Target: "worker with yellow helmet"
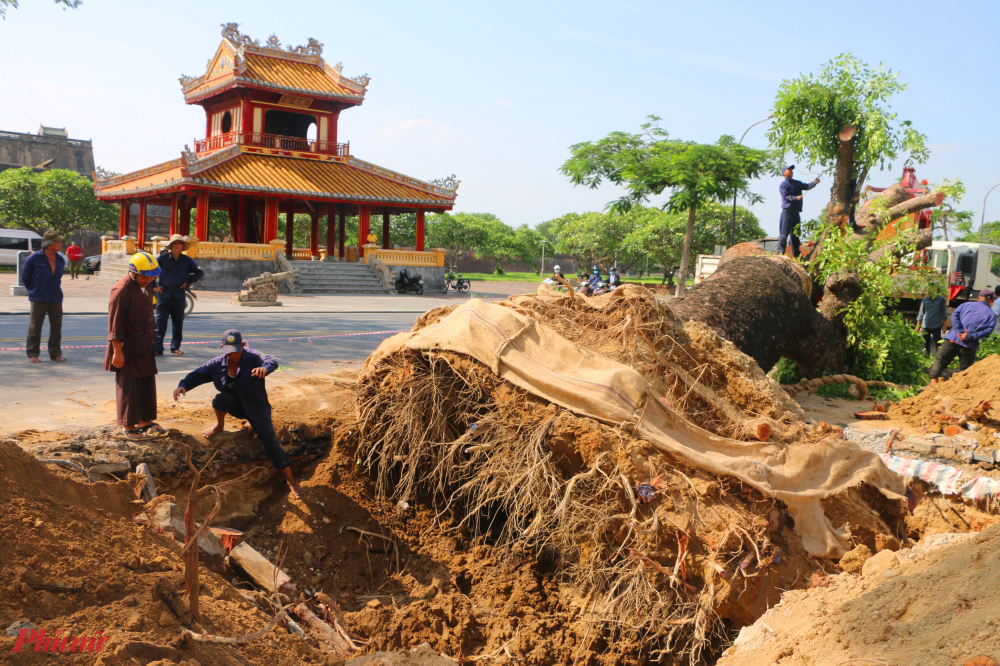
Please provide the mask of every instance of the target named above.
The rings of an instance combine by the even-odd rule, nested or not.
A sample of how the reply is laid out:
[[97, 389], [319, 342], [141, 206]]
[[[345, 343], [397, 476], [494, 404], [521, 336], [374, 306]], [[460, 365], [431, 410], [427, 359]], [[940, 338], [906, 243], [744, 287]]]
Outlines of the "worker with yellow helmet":
[[152, 254], [139, 251], [131, 257], [127, 273], [112, 288], [109, 303], [108, 336], [109, 343], [104, 360], [105, 370], [116, 372], [116, 396], [118, 424], [124, 427], [123, 438], [133, 440], [141, 440], [164, 435], [167, 431], [156, 423], [156, 393], [155, 376], [157, 371], [154, 353], [156, 340], [152, 289], [147, 287], [160, 273], [158, 262]]

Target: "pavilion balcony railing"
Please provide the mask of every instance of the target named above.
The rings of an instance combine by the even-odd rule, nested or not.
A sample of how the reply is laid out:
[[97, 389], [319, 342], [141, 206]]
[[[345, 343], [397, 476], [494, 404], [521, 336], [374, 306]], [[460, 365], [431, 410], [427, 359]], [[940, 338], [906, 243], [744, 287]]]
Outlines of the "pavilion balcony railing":
[[197, 153], [213, 152], [233, 145], [237, 145], [278, 150], [304, 152], [333, 155], [340, 157], [346, 157], [350, 154], [349, 143], [341, 143], [278, 135], [254, 133], [230, 132], [223, 134], [217, 135], [201, 140], [195, 140], [195, 149]]

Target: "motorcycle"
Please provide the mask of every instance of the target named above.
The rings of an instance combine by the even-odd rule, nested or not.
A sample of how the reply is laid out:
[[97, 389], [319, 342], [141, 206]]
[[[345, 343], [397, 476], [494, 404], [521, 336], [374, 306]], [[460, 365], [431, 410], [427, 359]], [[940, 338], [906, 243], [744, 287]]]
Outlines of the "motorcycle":
[[419, 276], [411, 278], [405, 269], [400, 271], [399, 275], [395, 281], [394, 286], [398, 294], [404, 294], [411, 291], [418, 295], [422, 295], [423, 291], [422, 277]]
[[450, 288], [460, 292], [461, 293], [467, 293], [470, 289], [471, 284], [470, 280], [463, 278], [461, 274], [456, 275], [454, 266], [451, 271], [447, 272], [445, 276], [446, 280], [442, 294], [443, 293], [447, 293]]
[[193, 311], [195, 303], [198, 299], [196, 295], [191, 289], [190, 287], [185, 287], [185, 294], [187, 305], [186, 304], [185, 316], [190, 315]]

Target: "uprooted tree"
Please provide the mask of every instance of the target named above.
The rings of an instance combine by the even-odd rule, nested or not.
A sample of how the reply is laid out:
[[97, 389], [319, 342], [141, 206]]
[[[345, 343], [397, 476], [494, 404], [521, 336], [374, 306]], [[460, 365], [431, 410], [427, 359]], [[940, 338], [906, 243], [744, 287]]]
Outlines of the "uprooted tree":
[[[914, 129], [910, 121], [899, 121], [889, 105], [891, 98], [907, 88], [898, 79], [898, 74], [882, 65], [874, 69], [847, 52], [828, 62], [818, 76], [810, 74], [781, 82], [773, 107], [774, 120], [767, 134], [772, 148], [795, 156], [798, 160], [827, 169], [832, 168], [834, 175], [830, 201], [827, 207], [827, 220], [840, 228], [847, 226], [856, 208], [865, 183], [872, 169], [891, 169], [893, 161], [906, 154], [906, 163], [924, 163], [929, 155], [925, 136]], [[817, 245], [822, 247], [822, 235]]]

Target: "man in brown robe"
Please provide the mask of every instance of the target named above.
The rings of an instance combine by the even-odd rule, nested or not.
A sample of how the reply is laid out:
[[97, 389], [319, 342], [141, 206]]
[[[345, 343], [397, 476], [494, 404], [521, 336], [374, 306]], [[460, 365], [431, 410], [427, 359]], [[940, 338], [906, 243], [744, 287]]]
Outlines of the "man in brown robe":
[[160, 272], [156, 259], [150, 253], [138, 252], [131, 259], [128, 273], [116, 283], [110, 294], [108, 328], [109, 345], [105, 355], [104, 369], [116, 372], [117, 423], [124, 427], [128, 439], [145, 439], [152, 435], [165, 433], [165, 429], [155, 423], [156, 413], [156, 393], [155, 376], [157, 372], [154, 354], [156, 339], [152, 289], [146, 288]]

